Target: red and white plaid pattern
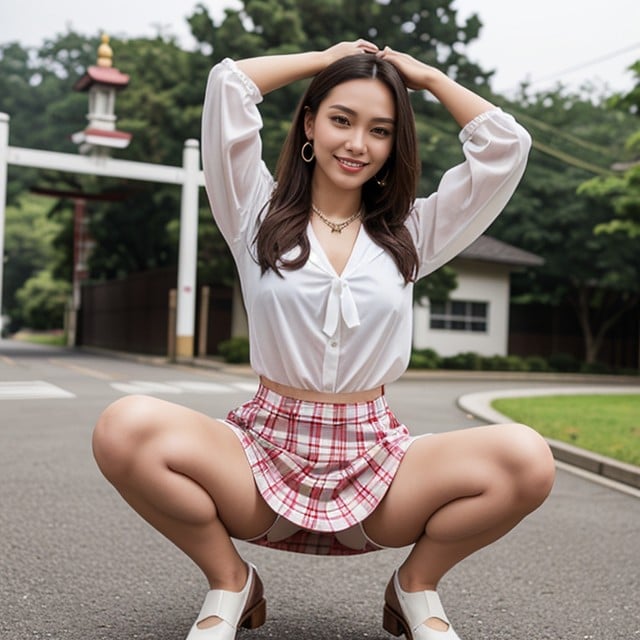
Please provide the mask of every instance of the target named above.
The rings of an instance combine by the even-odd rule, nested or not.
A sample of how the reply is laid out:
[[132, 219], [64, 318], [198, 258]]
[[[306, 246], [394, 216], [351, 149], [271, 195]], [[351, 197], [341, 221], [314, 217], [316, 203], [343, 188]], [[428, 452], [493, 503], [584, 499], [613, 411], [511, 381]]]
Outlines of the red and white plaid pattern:
[[336, 541], [332, 533], [346, 529], [362, 521], [374, 510], [390, 486], [402, 458], [412, 440], [407, 428], [396, 419], [382, 396], [372, 401], [349, 404], [337, 404], [302, 401], [282, 396], [261, 385], [253, 399], [228, 414], [227, 422], [234, 430], [243, 444], [260, 493], [275, 512], [303, 529], [286, 540], [275, 543], [259, 538], [256, 543], [299, 552], [330, 554], [358, 553], [377, 549], [370, 545], [359, 551], [348, 548]]

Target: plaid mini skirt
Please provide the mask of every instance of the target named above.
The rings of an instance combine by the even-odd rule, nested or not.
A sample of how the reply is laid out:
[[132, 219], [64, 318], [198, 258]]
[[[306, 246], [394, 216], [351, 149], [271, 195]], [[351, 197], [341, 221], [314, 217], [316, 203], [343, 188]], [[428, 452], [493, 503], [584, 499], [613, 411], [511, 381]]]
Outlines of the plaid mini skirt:
[[259, 491], [267, 503], [282, 519], [291, 524], [293, 533], [276, 540], [266, 534], [250, 542], [279, 549], [317, 554], [342, 555], [372, 551], [381, 548], [368, 542], [359, 549], [344, 545], [334, 534], [356, 527], [375, 509], [389, 488], [404, 454], [413, 440], [407, 428], [396, 419], [383, 395], [371, 401], [348, 404], [319, 403], [288, 398], [261, 385], [252, 399], [229, 413], [225, 422], [238, 436], [244, 448]]

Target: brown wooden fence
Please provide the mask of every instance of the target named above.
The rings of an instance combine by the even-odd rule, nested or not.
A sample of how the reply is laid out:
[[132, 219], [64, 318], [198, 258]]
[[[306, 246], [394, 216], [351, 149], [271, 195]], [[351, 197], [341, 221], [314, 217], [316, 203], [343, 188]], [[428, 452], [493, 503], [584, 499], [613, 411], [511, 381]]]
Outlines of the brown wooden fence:
[[[78, 320], [77, 344], [142, 354], [167, 355], [170, 317], [169, 293], [177, 284], [177, 272], [174, 267], [137, 273], [121, 279], [98, 283], [85, 283], [82, 288], [82, 300]], [[202, 315], [200, 289], [197, 300], [196, 323], [203, 317], [207, 317], [207, 330], [203, 334], [196, 325], [195, 348], [198, 354], [198, 339], [206, 339], [206, 354], [215, 356], [219, 342], [230, 337], [232, 293], [230, 288], [216, 286], [210, 288], [208, 299], [208, 313]]]
[[[79, 315], [78, 344], [144, 354], [167, 355], [170, 317], [169, 292], [176, 287], [177, 273], [175, 267], [132, 274], [125, 279], [82, 285], [82, 304]], [[522, 356], [539, 355], [547, 357], [559, 353], [567, 353], [579, 360], [584, 359], [584, 346], [575, 316], [570, 308], [538, 305], [512, 305], [510, 310], [509, 353]], [[206, 340], [205, 355], [217, 355], [217, 344], [231, 336], [232, 302], [232, 288], [212, 286], [208, 296], [206, 313], [202, 313], [202, 286], [198, 291], [196, 312], [195, 353], [201, 352], [199, 341]], [[640, 369], [640, 309], [626, 313], [612, 330], [604, 343], [598, 360], [613, 369]], [[206, 321], [206, 330], [202, 331], [199, 324]]]
[[[543, 305], [533, 304], [529, 305], [510, 305], [509, 354], [524, 356], [537, 355], [546, 357], [560, 353], [566, 353], [580, 361], [584, 361], [585, 351], [583, 339], [574, 311], [568, 306], [551, 307]], [[608, 332], [598, 356], [598, 361], [610, 368], [636, 370], [640, 369], [640, 307], [624, 314], [612, 329]]]

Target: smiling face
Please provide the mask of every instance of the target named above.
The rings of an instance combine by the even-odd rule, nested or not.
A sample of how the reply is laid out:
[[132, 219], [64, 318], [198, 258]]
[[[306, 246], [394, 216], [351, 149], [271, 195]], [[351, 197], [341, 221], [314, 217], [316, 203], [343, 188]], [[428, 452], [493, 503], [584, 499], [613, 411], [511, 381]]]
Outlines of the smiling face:
[[316, 160], [313, 173], [312, 190], [315, 200], [319, 193], [360, 198], [360, 192], [363, 185], [381, 171], [393, 148], [396, 115], [393, 95], [385, 83], [375, 79], [357, 79], [341, 83], [334, 87], [320, 104], [315, 115], [309, 111], [305, 114], [305, 132], [308, 139], [312, 141]]

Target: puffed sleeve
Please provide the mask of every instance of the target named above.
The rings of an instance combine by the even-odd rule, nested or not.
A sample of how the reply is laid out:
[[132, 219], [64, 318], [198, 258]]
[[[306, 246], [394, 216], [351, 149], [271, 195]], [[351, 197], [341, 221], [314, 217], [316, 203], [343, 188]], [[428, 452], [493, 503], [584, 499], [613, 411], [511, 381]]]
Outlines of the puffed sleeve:
[[420, 260], [418, 278], [432, 272], [456, 256], [483, 233], [505, 207], [515, 190], [524, 172], [531, 144], [530, 135], [513, 117], [499, 109], [493, 109], [479, 115], [462, 129], [459, 135], [465, 159], [462, 163], [450, 169], [443, 175], [436, 192], [427, 198], [417, 199], [406, 224], [414, 240]]
[[202, 123], [202, 160], [207, 193], [214, 218], [231, 249], [252, 231], [254, 222], [261, 208], [267, 201], [273, 187], [273, 180], [262, 159], [262, 146], [260, 135], [262, 121], [257, 106], [263, 99], [256, 85], [231, 59], [226, 59], [212, 68], [209, 75], [203, 108]]

